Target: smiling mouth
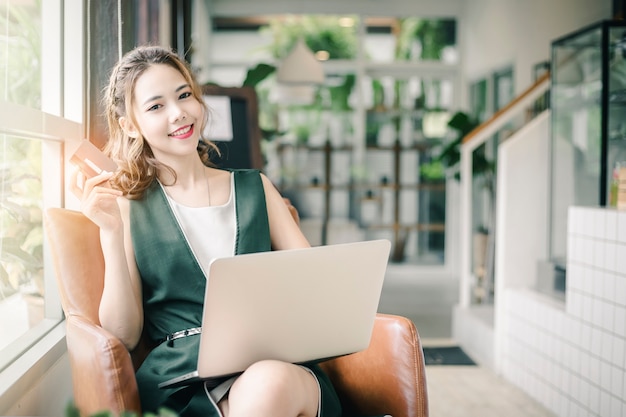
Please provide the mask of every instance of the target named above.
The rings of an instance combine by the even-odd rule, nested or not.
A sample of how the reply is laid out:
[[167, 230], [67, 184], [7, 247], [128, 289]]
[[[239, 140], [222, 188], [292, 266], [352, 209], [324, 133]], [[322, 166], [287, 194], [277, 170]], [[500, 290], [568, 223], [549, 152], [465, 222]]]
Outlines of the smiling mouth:
[[194, 125], [188, 125], [173, 132], [167, 135], [170, 136], [182, 136], [190, 132], [193, 126]]

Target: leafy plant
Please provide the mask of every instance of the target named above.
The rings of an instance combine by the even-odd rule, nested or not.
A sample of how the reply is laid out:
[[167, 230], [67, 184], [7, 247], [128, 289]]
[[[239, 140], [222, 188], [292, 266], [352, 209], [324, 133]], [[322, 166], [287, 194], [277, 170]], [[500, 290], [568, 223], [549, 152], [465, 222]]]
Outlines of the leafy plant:
[[[462, 143], [465, 137], [480, 124], [477, 120], [472, 118], [464, 112], [457, 112], [448, 123], [449, 127], [457, 131], [457, 138], [444, 147], [439, 155], [433, 159], [442, 163], [447, 169], [452, 171], [455, 179], [460, 180], [460, 165], [461, 149]], [[481, 181], [483, 189], [487, 191], [489, 196], [489, 200], [488, 205], [491, 212], [495, 211], [495, 184], [496, 162], [488, 158], [485, 153], [485, 146], [483, 144], [472, 152], [472, 171], [474, 179]], [[480, 223], [475, 230], [479, 233], [488, 234], [490, 228]]]
[[276, 67], [272, 65], [264, 63], [260, 63], [254, 67], [248, 70], [246, 77], [242, 85], [245, 86], [250, 86], [255, 88], [263, 81], [269, 76], [275, 72]]
[[[440, 153], [434, 157], [434, 161], [440, 161], [447, 169], [453, 173], [454, 178], [460, 180], [460, 167], [461, 147], [464, 137], [479, 125], [479, 122], [463, 112], [457, 112], [452, 117], [448, 123], [449, 127], [457, 132], [457, 137], [449, 143], [445, 145]], [[473, 152], [473, 172], [475, 176], [482, 175], [491, 177], [495, 170], [495, 162], [487, 158], [483, 148], [479, 148]]]
[[430, 60], [440, 60], [442, 57], [442, 52], [446, 47], [455, 45], [456, 39], [456, 21], [447, 19], [433, 20], [426, 20], [412, 17], [401, 20], [400, 31], [396, 48], [396, 58], [407, 60], [421, 59]]
[[[143, 413], [141, 416], [134, 412], [130, 411], [122, 411], [119, 415], [109, 410], [105, 410], [92, 414], [88, 417], [178, 417], [178, 414], [166, 408], [160, 408], [156, 414], [148, 412], [149, 413]], [[80, 413], [78, 409], [72, 401], [66, 407], [65, 413], [65, 417], [80, 417]]]
[[443, 164], [439, 161], [433, 161], [425, 163], [420, 165], [420, 175], [426, 180], [432, 181], [436, 181], [441, 180], [445, 178], [445, 168]]
[[305, 15], [303, 16], [290, 16], [284, 19], [272, 19], [267, 26], [260, 28], [261, 33], [269, 33], [273, 41], [268, 47], [271, 55], [276, 58], [282, 58], [292, 49], [297, 41], [302, 38], [310, 49], [315, 52], [323, 50], [328, 52], [330, 59], [351, 59], [356, 56], [357, 46], [357, 40], [356, 33], [353, 27], [344, 27], [338, 24], [338, 16]]
[[346, 111], [350, 110], [349, 101], [349, 97], [352, 92], [355, 82], [356, 78], [354, 74], [347, 74], [344, 78], [342, 83], [336, 86], [332, 86], [328, 87], [330, 95], [331, 101], [331, 107], [333, 111]]

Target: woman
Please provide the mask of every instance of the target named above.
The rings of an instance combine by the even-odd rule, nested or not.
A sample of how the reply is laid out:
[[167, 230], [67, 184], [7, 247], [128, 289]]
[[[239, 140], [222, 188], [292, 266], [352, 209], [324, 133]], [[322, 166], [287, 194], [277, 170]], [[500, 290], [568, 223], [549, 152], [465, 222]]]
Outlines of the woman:
[[341, 412], [338, 398], [328, 378], [317, 366], [307, 367], [271, 360], [256, 362], [235, 379], [226, 380], [216, 388], [201, 383], [180, 388], [158, 389], [159, 383], [194, 369], [196, 364], [207, 267], [214, 258], [273, 249], [303, 248], [309, 245], [278, 192], [264, 175], [252, 170], [222, 170], [211, 166], [208, 154], [216, 148], [202, 136], [208, 115], [199, 87], [187, 65], [174, 52], [158, 47], [139, 47], [125, 55], [113, 70], [105, 97], [110, 138], [105, 151], [118, 163], [118, 171], [86, 179], [76, 173], [73, 189], [81, 198], [83, 213], [98, 225], [106, 267], [104, 288], [99, 313], [102, 326], [120, 339], [130, 351], [136, 346], [143, 331], [157, 345], [136, 372], [143, 410], [153, 412], [164, 406], [184, 416], [339, 416]]

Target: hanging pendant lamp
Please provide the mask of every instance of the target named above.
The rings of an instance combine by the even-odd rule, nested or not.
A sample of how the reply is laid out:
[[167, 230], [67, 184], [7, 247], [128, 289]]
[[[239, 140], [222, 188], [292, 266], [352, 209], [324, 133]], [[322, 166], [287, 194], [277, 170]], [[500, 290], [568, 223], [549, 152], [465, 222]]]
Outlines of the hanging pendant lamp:
[[322, 65], [315, 57], [313, 53], [307, 46], [301, 37], [290, 52], [283, 60], [277, 70], [277, 82], [287, 84], [297, 84], [301, 85], [322, 84], [324, 81], [324, 70]]

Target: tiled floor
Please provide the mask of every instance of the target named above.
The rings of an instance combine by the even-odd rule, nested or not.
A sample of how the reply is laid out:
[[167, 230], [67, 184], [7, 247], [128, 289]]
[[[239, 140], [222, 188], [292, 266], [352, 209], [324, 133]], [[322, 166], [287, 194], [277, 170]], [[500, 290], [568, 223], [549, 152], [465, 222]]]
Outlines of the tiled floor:
[[479, 366], [427, 366], [426, 370], [430, 417], [553, 417], [554, 415], [520, 390], [484, 368]]
[[[426, 370], [428, 389], [430, 417], [553, 417], [551, 413], [521, 390], [501, 378], [482, 366], [427, 366]], [[379, 311], [386, 313], [403, 315], [412, 319], [415, 323], [424, 346], [446, 346], [455, 344], [451, 337], [452, 308], [458, 299], [458, 283], [452, 277], [415, 275], [410, 269], [390, 267], [383, 289]]]

